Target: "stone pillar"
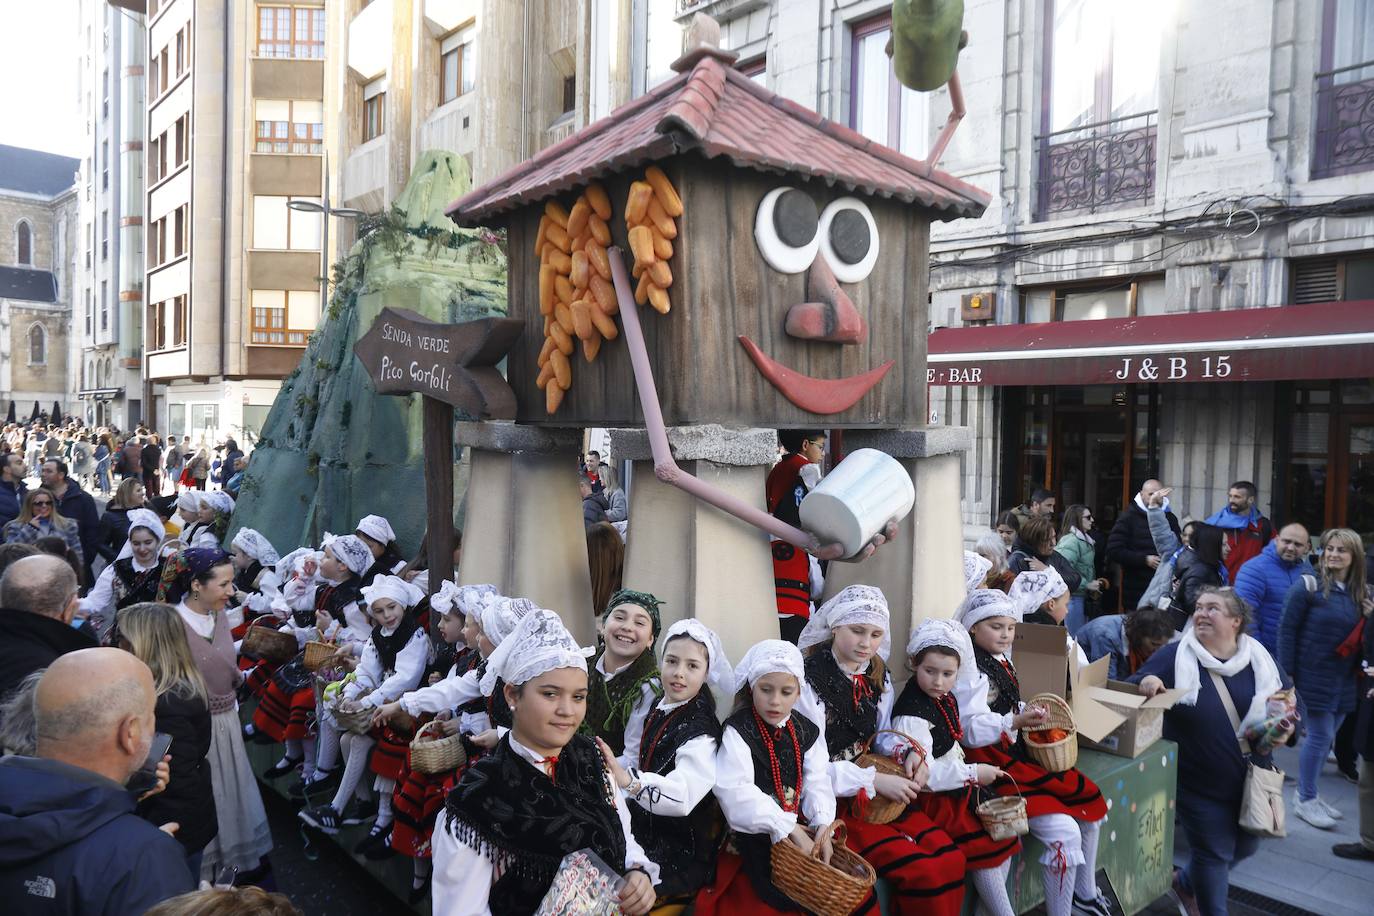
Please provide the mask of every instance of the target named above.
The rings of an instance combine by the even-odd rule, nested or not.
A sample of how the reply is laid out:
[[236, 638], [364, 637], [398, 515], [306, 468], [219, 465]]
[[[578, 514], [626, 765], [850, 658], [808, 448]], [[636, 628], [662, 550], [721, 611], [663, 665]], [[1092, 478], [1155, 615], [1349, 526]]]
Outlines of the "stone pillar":
[[915, 488], [915, 507], [901, 523], [897, 539], [879, 549], [873, 557], [861, 563], [830, 562], [823, 595], [827, 599], [847, 585], [859, 583], [881, 587], [892, 610], [892, 667], [895, 680], [905, 677], [904, 651], [911, 630], [928, 617], [951, 618], [965, 595], [962, 568], [962, 530], [960, 457], [972, 444], [971, 430], [964, 427], [934, 426], [911, 430], [844, 430], [845, 449], [874, 448], [892, 455], [908, 470]]
[[491, 583], [506, 596], [529, 598], [541, 606], [557, 611], [573, 636], [584, 646], [595, 645], [595, 628], [585, 532], [575, 477], [581, 430], [548, 430], [506, 422], [457, 423], [456, 441], [472, 450], [460, 576], [460, 584]]
[[[624, 586], [652, 592], [665, 602], [661, 612], [664, 629], [683, 617], [696, 617], [717, 632], [732, 663], [737, 662], [752, 644], [779, 635], [768, 535], [656, 479], [647, 435], [643, 429], [611, 429], [610, 436], [612, 458], [633, 460]], [[766, 476], [776, 456], [776, 433], [770, 429], [732, 430], [713, 425], [668, 429], [673, 455], [683, 470], [762, 507]]]

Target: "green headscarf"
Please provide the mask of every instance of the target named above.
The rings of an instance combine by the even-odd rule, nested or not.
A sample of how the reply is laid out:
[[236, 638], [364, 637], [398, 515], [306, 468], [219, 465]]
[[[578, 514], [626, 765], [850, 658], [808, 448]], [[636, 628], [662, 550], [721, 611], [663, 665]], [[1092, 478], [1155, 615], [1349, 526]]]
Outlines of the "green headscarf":
[[622, 588], [612, 595], [603, 614], [603, 621], [614, 608], [623, 604], [633, 604], [645, 610], [651, 618], [653, 636], [656, 641], [661, 631], [661, 624], [659, 606], [663, 603], [651, 593]]

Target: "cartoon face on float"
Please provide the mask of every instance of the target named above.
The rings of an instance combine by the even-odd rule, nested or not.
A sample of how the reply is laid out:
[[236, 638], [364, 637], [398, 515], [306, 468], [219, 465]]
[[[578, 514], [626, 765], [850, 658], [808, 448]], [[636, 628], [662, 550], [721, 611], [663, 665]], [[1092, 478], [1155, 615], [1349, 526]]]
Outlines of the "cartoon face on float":
[[[454, 204], [449, 213], [460, 223], [508, 226], [511, 316], [526, 321], [526, 330], [509, 357], [507, 375], [517, 395], [520, 422], [553, 427], [643, 425], [627, 345], [613, 336], [622, 320], [611, 313], [594, 316], [611, 332], [575, 341], [589, 327], [582, 307], [596, 303], [598, 248], [622, 250], [643, 306], [639, 312], [665, 422], [672, 427], [713, 423], [737, 427], [911, 427], [925, 424], [928, 244], [930, 221], [980, 215], [987, 199], [982, 192], [825, 120], [743, 77], [716, 52], [700, 54], [670, 81]], [[585, 215], [608, 201], [610, 218], [584, 233]], [[545, 397], [551, 379], [564, 390], [555, 398]]]

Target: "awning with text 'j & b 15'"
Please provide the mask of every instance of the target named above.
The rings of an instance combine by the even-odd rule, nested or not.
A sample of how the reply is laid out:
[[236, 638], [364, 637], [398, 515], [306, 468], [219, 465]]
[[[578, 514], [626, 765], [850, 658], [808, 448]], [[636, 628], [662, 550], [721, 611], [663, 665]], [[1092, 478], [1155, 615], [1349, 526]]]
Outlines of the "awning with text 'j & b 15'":
[[1142, 317], [939, 329], [928, 337], [928, 385], [1074, 385], [1360, 378], [1374, 376], [1374, 299]]

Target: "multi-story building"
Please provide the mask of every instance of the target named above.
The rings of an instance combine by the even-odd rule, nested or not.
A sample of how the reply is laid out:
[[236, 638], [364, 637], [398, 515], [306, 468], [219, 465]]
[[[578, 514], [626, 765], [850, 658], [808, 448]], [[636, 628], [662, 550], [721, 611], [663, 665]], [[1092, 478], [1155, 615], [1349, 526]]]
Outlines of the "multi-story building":
[[[331, 58], [325, 110], [340, 122], [326, 124], [334, 160], [339, 166], [339, 204], [375, 213], [389, 206], [403, 188], [419, 155], [426, 150], [446, 150], [466, 159], [475, 184], [484, 183], [630, 98], [631, 49], [627, 38], [634, 4], [631, 0], [585, 0], [543, 4], [505, 0], [344, 0], [331, 5], [330, 31], [340, 34], [337, 61]], [[356, 226], [337, 225], [340, 254], [356, 239]]]
[[97, 0], [81, 0], [76, 21], [79, 42], [78, 93], [86, 130], [78, 186], [78, 233], [73, 245], [77, 266], [75, 274], [73, 339], [79, 415], [92, 426], [111, 425], [130, 430], [143, 418], [142, 381], [142, 323], [144, 276], [143, 216], [145, 201], [143, 144], [145, 115], [144, 103], [145, 25], [142, 16]]
[[[1374, 103], [1374, 9], [1360, 0], [1284, 0], [1259, 11], [1241, 0], [1201, 4], [1079, 0], [969, 0], [963, 21], [970, 37], [958, 67], [968, 112], [939, 166], [989, 192], [993, 201], [983, 218], [933, 226], [929, 394], [934, 422], [973, 427], [976, 442], [965, 463], [964, 505], [969, 534], [1043, 485], [1057, 494], [1060, 506], [1084, 502], [1108, 526], [1148, 475], [1172, 484], [1175, 511], [1201, 518], [1223, 507], [1229, 483], [1247, 479], [1259, 485], [1261, 509], [1276, 520], [1374, 531], [1374, 302], [1374, 250]], [[891, 3], [880, 0], [678, 0], [648, 6], [635, 87], [658, 80], [676, 52], [676, 29], [701, 10], [722, 21], [724, 43], [772, 89], [916, 158], [924, 158], [952, 106], [948, 89], [921, 95], [899, 87], [884, 49], [891, 30]]]
[[0, 422], [11, 414], [20, 422], [39, 412], [49, 415], [56, 410], [65, 415], [74, 409], [75, 379], [69, 352], [74, 265], [73, 246], [76, 235], [77, 194], [75, 183], [79, 160], [30, 149], [0, 145], [0, 400]]
[[159, 430], [208, 442], [230, 435], [251, 440], [265, 418], [283, 377], [298, 364], [307, 339], [319, 319], [322, 283], [320, 216], [289, 209], [291, 200], [320, 201], [324, 182], [326, 11], [324, 2], [273, 2], [196, 3], [191, 0], [117, 0], [120, 6], [141, 8], [146, 18], [146, 203], [147, 225], [144, 339], [145, 418]]

